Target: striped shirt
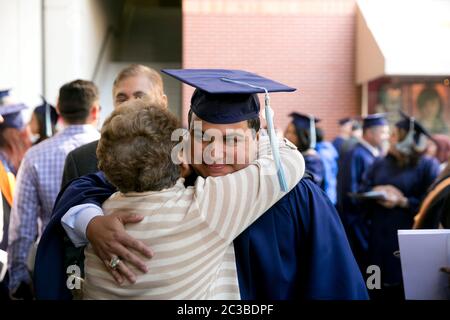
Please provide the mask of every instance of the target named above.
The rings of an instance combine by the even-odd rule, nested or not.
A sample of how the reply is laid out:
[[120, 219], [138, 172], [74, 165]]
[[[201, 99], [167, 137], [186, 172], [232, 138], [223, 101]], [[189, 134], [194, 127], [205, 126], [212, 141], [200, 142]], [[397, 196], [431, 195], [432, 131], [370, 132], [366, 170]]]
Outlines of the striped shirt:
[[[115, 193], [103, 204], [104, 214], [110, 214], [117, 211], [144, 215], [144, 220], [137, 224], [126, 225], [127, 232], [133, 237], [140, 240], [153, 249], [154, 257], [147, 260], [148, 273], [144, 274], [132, 268], [138, 276], [135, 284], [117, 285], [103, 263], [94, 253], [90, 244], [85, 250], [85, 277], [83, 292], [85, 299], [240, 299], [234, 252], [232, 241], [245, 229], [282, 197], [285, 193], [281, 191], [271, 155], [260, 153], [259, 158], [243, 170], [221, 177], [198, 178], [194, 186], [186, 188], [183, 184], [184, 180], [180, 178], [174, 187], [157, 192], [129, 193]], [[293, 144], [284, 140], [280, 144], [280, 155], [286, 174], [289, 191], [299, 182], [304, 172], [304, 160]], [[260, 138], [260, 146], [267, 149], [268, 137]]]
[[23, 281], [29, 283], [30, 279], [27, 267], [27, 260], [31, 247], [40, 235], [50, 219], [54, 203], [60, 189], [65, 159], [68, 153], [77, 147], [98, 139], [100, 135], [92, 125], [71, 125], [52, 137], [30, 148], [25, 155], [21, 163], [17, 176], [14, 198], [9, 229], [8, 260], [8, 266], [10, 278], [9, 286], [12, 291]]

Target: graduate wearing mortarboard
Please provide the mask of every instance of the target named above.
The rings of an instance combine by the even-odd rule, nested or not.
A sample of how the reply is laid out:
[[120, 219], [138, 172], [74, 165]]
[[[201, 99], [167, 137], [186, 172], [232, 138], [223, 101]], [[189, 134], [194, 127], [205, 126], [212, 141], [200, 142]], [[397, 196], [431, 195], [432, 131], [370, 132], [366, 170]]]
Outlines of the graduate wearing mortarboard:
[[362, 191], [367, 191], [371, 190], [383, 192], [386, 200], [370, 201], [366, 206], [370, 213], [371, 224], [369, 231], [369, 264], [380, 266], [382, 278], [382, 290], [374, 290], [374, 298], [389, 299], [404, 299], [400, 260], [395, 254], [399, 249], [397, 234], [398, 229], [412, 229], [414, 217], [419, 210], [419, 206], [428, 189], [439, 174], [439, 164], [436, 159], [423, 155], [427, 144], [427, 139], [432, 138], [419, 122], [408, 116], [402, 114], [403, 119], [397, 122], [391, 136], [389, 152], [385, 157], [377, 159], [365, 175]]
[[294, 112], [290, 114], [293, 120], [288, 126], [285, 133], [286, 138], [295, 144], [304, 157], [306, 169], [313, 177], [313, 179], [323, 190], [324, 188], [325, 169], [319, 154], [315, 151], [317, 137], [316, 134], [316, 123], [321, 120], [307, 115]]
[[0, 115], [4, 121], [0, 121], [0, 159], [7, 171], [16, 174], [23, 156], [30, 146], [30, 134], [29, 134], [24, 111], [29, 108], [24, 103], [15, 103], [10, 96], [10, 89], [0, 91]]
[[367, 266], [368, 226], [367, 220], [357, 201], [349, 196], [349, 193], [357, 193], [361, 186], [363, 175], [372, 164], [376, 158], [381, 155], [383, 145], [387, 142], [389, 135], [389, 130], [388, 123], [384, 114], [374, 114], [363, 118], [363, 136], [350, 150], [343, 154], [339, 160], [339, 168], [337, 182], [337, 206], [343, 222], [354, 254], [362, 271], [365, 272]]
[[[365, 284], [352, 254], [339, 218], [333, 206], [324, 193], [309, 177], [305, 176], [297, 186], [240, 235], [234, 242], [241, 299], [368, 299]], [[220, 130], [250, 128], [259, 129], [260, 103], [256, 93], [265, 93], [265, 111], [272, 151], [276, 162], [277, 156], [276, 140], [268, 92], [290, 91], [294, 89], [248, 72], [233, 70], [198, 70], [162, 70], [168, 74], [196, 88], [191, 100], [190, 120], [200, 121], [203, 126]], [[77, 205], [100, 206], [115, 190], [106, 180], [101, 172], [75, 180], [61, 192], [56, 203], [53, 218], [42, 236], [36, 257], [35, 274], [36, 294], [38, 298], [56, 299], [71, 298], [66, 285], [66, 276], [63, 258], [65, 249], [62, 239], [65, 233], [72, 239], [71, 232], [76, 231], [78, 236], [82, 235], [76, 227], [81, 211], [73, 210], [67, 221], [68, 210]], [[221, 175], [236, 171], [246, 164], [208, 164], [204, 162], [191, 164], [196, 173], [205, 176]], [[282, 167], [278, 167], [277, 173], [280, 185], [284, 185], [284, 173]], [[48, 272], [54, 275], [50, 280], [47, 276]], [[235, 148], [243, 148], [239, 141]], [[255, 143], [257, 134], [251, 140]], [[256, 205], [243, 203], [243, 209], [247, 205]], [[60, 226], [63, 219], [64, 229]], [[75, 221], [72, 227], [70, 219]], [[87, 240], [84, 234], [84, 245]]]
[[[0, 115], [2, 120], [0, 123], [0, 188], [1, 192], [0, 229], [0, 250], [7, 251], [8, 239], [8, 232], [10, 212], [13, 203], [13, 199], [15, 184], [15, 176], [21, 161], [25, 153], [31, 145], [23, 112], [28, 107], [20, 103], [13, 103], [10, 98], [9, 93], [10, 90], [2, 90], [0, 93]], [[0, 300], [4, 299], [8, 299], [9, 295], [7, 284], [7, 274], [4, 279], [0, 279]]]
[[[0, 91], [0, 115], [3, 121], [0, 124], [0, 184], [3, 198], [6, 200], [6, 207], [11, 207], [14, 190], [15, 180], [15, 176], [23, 156], [31, 145], [23, 111], [29, 107], [21, 103], [13, 103], [8, 99], [9, 95], [9, 90]], [[7, 238], [1, 242], [0, 249], [6, 248]]]
[[32, 117], [30, 121], [30, 129], [33, 136], [33, 144], [37, 144], [50, 137], [56, 132], [56, 126], [59, 118], [55, 107], [50, 104], [42, 96], [42, 104], [36, 107], [33, 112]]

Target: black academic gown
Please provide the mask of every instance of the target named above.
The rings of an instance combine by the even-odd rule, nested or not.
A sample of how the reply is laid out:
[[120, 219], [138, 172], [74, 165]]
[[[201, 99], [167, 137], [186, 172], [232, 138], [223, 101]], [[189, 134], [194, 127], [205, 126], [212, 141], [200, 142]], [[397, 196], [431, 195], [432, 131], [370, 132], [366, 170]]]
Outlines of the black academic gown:
[[416, 165], [404, 168], [400, 168], [393, 156], [387, 155], [386, 157], [376, 160], [373, 165], [368, 171], [361, 191], [369, 191], [374, 187], [380, 185], [392, 185], [399, 189], [408, 199], [409, 207], [405, 208], [396, 207], [390, 209], [383, 206], [374, 201], [367, 203], [366, 208], [370, 215], [369, 244], [368, 250], [369, 256], [369, 264], [379, 266], [381, 270], [383, 288], [388, 292], [396, 289], [398, 294], [402, 294], [402, 277], [400, 260], [398, 256], [393, 254], [399, 250], [397, 231], [400, 229], [411, 229], [414, 221], [414, 216], [418, 212], [420, 203], [429, 188], [438, 175], [439, 171], [439, 164], [436, 159], [427, 157], [422, 157]]
[[96, 155], [96, 151], [98, 144], [99, 140], [97, 140], [81, 146], [71, 151], [67, 156], [65, 162], [61, 186], [62, 187], [66, 186], [70, 181], [81, 176], [97, 172], [98, 170], [98, 160]]
[[[308, 178], [303, 178], [298, 185], [241, 234], [234, 242], [241, 299], [368, 299], [365, 284], [351, 251], [338, 215], [333, 206], [324, 193]], [[37, 299], [70, 299], [71, 295], [66, 286], [66, 275], [64, 265], [64, 243], [61, 239], [65, 236], [60, 220], [70, 207], [83, 203], [94, 203], [99, 205], [110, 196], [114, 189], [107, 182], [101, 172], [75, 180], [64, 190], [59, 195], [56, 201], [53, 217], [44, 232], [37, 251], [34, 282]], [[53, 275], [50, 279], [47, 274]]]

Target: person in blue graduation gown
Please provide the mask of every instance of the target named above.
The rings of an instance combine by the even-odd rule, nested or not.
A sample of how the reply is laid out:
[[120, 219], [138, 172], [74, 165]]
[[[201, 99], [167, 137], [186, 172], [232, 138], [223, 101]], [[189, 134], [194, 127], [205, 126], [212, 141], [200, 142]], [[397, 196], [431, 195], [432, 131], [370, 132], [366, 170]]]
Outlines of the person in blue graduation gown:
[[400, 260], [397, 254], [399, 249], [397, 230], [402, 229], [411, 229], [420, 204], [427, 191], [439, 174], [439, 162], [434, 158], [422, 156], [426, 146], [425, 136], [430, 136], [418, 122], [407, 117], [397, 123], [391, 136], [391, 146], [388, 153], [385, 157], [376, 160], [365, 176], [362, 191], [367, 191], [371, 190], [385, 192], [386, 200], [376, 202], [370, 201], [366, 206], [371, 218], [369, 245], [369, 264], [379, 266], [381, 270], [382, 289], [376, 291], [373, 297], [377, 299], [403, 299], [402, 277]]
[[363, 136], [348, 153], [343, 154], [339, 161], [339, 168], [337, 180], [337, 207], [344, 225], [354, 254], [362, 271], [365, 272], [367, 266], [368, 230], [368, 224], [367, 217], [357, 201], [348, 194], [357, 193], [361, 186], [364, 174], [380, 154], [383, 146], [388, 140], [389, 136], [389, 129], [387, 121], [384, 114], [375, 114], [367, 116], [363, 120]]
[[338, 161], [339, 155], [333, 144], [329, 142], [324, 140], [324, 136], [322, 128], [316, 128], [316, 132], [317, 140], [316, 149], [323, 163], [324, 169], [324, 181], [323, 186], [325, 192], [333, 204], [336, 205], [337, 198], [336, 189], [336, 183], [338, 168]]
[[[322, 190], [306, 175], [293, 190], [288, 193], [245, 231], [234, 242], [241, 299], [368, 299], [364, 281], [352, 254], [337, 212]], [[106, 180], [103, 174], [99, 172], [74, 180], [60, 192], [55, 204], [53, 217], [42, 235], [37, 252], [35, 267], [35, 286], [37, 299], [71, 299], [71, 294], [66, 285], [66, 267], [72, 263], [65, 260], [70, 242], [61, 224], [62, 217], [74, 206], [88, 203], [100, 206], [115, 190]], [[214, 83], [222, 71], [165, 70], [165, 72], [197, 87], [192, 97], [189, 123], [201, 122], [203, 127], [228, 129], [243, 126], [259, 130], [259, 101], [255, 94], [262, 91], [248, 92], [248, 87], [244, 94], [213, 94], [209, 86], [198, 87], [195, 82], [201, 80], [205, 83]], [[240, 170], [238, 166], [211, 167], [203, 163], [191, 165], [196, 173], [206, 177], [231, 171]], [[82, 266], [82, 253], [72, 262]], [[184, 182], [190, 185], [196, 180], [194, 176]], [[240, 79], [239, 74], [233, 74], [233, 79]], [[191, 81], [191, 73], [197, 76], [195, 80]], [[197, 129], [191, 125], [191, 134]], [[251, 81], [246, 73], [245, 82]], [[264, 85], [269, 91], [270, 83]], [[47, 274], [53, 275], [50, 279]]]
[[314, 117], [294, 112], [289, 115], [292, 117], [292, 121], [285, 130], [285, 137], [296, 145], [298, 149], [304, 156], [306, 170], [311, 174], [315, 183], [324, 189], [325, 168], [321, 158], [317, 151], [315, 150], [316, 144], [316, 129], [315, 124], [321, 120]]
[[352, 119], [352, 118], [347, 117], [339, 120], [340, 133], [339, 134], [332, 142], [333, 145], [338, 153], [340, 153], [340, 150], [343, 143], [351, 137], [353, 120]]

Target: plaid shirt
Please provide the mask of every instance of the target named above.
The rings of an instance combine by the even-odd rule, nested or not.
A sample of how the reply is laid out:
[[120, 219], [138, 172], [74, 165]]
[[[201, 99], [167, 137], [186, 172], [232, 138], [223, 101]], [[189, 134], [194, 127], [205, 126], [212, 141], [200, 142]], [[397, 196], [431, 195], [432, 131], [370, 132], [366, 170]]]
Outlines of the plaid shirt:
[[14, 292], [22, 281], [29, 283], [31, 282], [27, 265], [28, 256], [31, 247], [41, 234], [50, 219], [55, 200], [60, 190], [65, 160], [68, 153], [74, 149], [95, 140], [99, 139], [100, 135], [92, 125], [71, 125], [53, 137], [42, 142], [28, 150], [22, 162], [17, 175], [16, 186], [9, 228], [8, 254], [9, 284], [10, 289]]

